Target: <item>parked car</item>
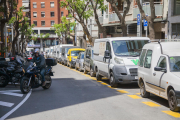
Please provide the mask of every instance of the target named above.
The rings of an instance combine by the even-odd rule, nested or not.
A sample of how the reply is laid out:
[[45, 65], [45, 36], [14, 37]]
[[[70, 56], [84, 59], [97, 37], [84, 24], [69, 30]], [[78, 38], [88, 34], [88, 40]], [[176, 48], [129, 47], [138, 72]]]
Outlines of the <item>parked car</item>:
[[67, 66], [71, 68], [74, 67], [75, 67], [76, 60], [80, 52], [84, 52], [85, 50], [86, 49], [78, 48], [72, 48], [70, 49], [69, 50], [67, 56]]
[[93, 53], [93, 48], [92, 47], [88, 47], [85, 52], [84, 61], [83, 68], [84, 66], [84, 74], [87, 74], [87, 72], [90, 72], [90, 76], [93, 77], [97, 76], [96, 75], [94, 68], [94, 64]]
[[69, 49], [74, 48], [80, 48], [77, 46], [63, 46], [62, 48], [61, 59], [61, 63], [65, 65], [67, 65], [67, 54]]
[[137, 70], [138, 67], [137, 64], [139, 60], [139, 56], [141, 52], [143, 46], [150, 41], [150, 39], [146, 37], [119, 37], [115, 38], [112, 38], [96, 39], [94, 45], [94, 61], [96, 73], [96, 76], [97, 80], [101, 80], [102, 77], [106, 77], [109, 78], [110, 84], [113, 88], [114, 87], [119, 83], [124, 84], [134, 83], [137, 83], [138, 79]]
[[139, 77], [138, 83], [140, 87], [141, 96], [144, 97], [149, 97], [151, 92], [152, 93], [168, 100], [169, 106], [172, 111], [180, 111], [180, 48], [179, 50], [180, 43], [178, 42], [162, 42], [156, 43], [158, 42], [154, 43], [146, 44], [143, 48], [140, 58], [138, 69], [138, 79]]
[[84, 61], [84, 52], [80, 52], [76, 60], [75, 69], [81, 71], [79, 72], [84, 71], [83, 65]]

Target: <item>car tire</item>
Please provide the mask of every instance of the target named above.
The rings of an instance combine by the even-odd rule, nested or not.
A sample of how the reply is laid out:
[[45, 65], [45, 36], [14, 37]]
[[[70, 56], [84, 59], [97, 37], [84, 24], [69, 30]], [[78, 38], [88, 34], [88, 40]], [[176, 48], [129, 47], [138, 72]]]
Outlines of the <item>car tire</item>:
[[175, 112], [176, 112], [180, 111], [180, 107], [176, 106], [178, 105], [177, 99], [175, 93], [175, 92], [172, 88], [168, 93], [168, 101], [170, 109], [171, 110]]
[[71, 62], [69, 65], [70, 68], [72, 68]]
[[90, 75], [91, 77], [95, 77], [96, 76], [92, 68], [90, 68]]
[[103, 76], [99, 75], [99, 72], [97, 68], [96, 77], [97, 81], [99, 81], [103, 78], [101, 77]]
[[82, 71], [81, 67], [79, 63], [79, 71], [82, 72], [83, 70]]
[[88, 72], [84, 66], [84, 74], [87, 74]]
[[9, 81], [7, 77], [3, 75], [1, 76], [0, 77], [0, 87], [6, 87], [7, 86]]
[[110, 86], [113, 87], [117, 87], [118, 83], [117, 85], [115, 78], [114, 79], [114, 75], [112, 71], [110, 74], [110, 80], [109, 78]]
[[146, 91], [145, 85], [143, 81], [141, 81], [140, 84], [140, 93], [143, 98], [147, 98], [150, 97], [150, 93]]
[[77, 66], [75, 64], [75, 70], [78, 70]]

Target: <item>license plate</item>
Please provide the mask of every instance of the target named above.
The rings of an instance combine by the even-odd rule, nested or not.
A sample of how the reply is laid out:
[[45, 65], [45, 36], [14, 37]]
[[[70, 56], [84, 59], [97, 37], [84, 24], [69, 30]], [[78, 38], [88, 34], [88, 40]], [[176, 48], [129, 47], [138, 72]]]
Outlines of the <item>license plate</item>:
[[135, 79], [138, 79], [138, 76], [135, 76]]

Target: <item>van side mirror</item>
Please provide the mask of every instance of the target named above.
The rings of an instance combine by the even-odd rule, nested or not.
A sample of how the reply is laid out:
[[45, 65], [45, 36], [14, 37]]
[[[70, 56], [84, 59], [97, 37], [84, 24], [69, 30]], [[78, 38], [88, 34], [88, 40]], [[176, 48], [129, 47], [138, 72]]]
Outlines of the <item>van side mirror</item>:
[[166, 68], [156, 67], [153, 69], [156, 71], [160, 71], [166, 73], [167, 71], [167, 69]]
[[107, 59], [111, 58], [110, 57], [110, 53], [111, 54], [109, 50], [106, 50], [104, 54], [104, 58]]
[[66, 55], [69, 56], [69, 54]]
[[90, 56], [88, 55], [86, 55], [86, 58], [90, 58]]
[[61, 54], [64, 56], [64, 53]]

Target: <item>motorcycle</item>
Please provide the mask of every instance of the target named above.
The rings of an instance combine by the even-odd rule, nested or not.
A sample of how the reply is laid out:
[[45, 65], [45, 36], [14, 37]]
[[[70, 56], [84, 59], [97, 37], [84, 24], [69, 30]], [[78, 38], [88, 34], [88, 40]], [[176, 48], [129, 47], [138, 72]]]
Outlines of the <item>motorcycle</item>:
[[19, 83], [21, 79], [24, 74], [25, 70], [24, 72], [23, 65], [23, 61], [21, 57], [20, 56], [16, 56], [15, 60], [13, 61], [1, 61], [0, 66], [1, 67], [0, 70], [0, 87], [5, 87], [7, 86], [10, 81], [12, 84]]
[[28, 66], [26, 70], [25, 68], [25, 72], [24, 76], [21, 81], [20, 86], [21, 92], [24, 94], [28, 93], [31, 89], [32, 88], [37, 88], [41, 86], [43, 87], [41, 88], [45, 89], [49, 89], [51, 85], [52, 81], [51, 76], [53, 76], [52, 67], [48, 65], [46, 66], [45, 79], [45, 84], [46, 82], [45, 86], [42, 86], [42, 83], [41, 84], [42, 79], [40, 74], [40, 70], [36, 65], [35, 67], [34, 63], [30, 62], [29, 65], [25, 65]]

